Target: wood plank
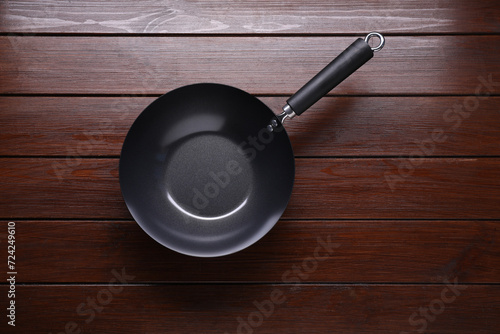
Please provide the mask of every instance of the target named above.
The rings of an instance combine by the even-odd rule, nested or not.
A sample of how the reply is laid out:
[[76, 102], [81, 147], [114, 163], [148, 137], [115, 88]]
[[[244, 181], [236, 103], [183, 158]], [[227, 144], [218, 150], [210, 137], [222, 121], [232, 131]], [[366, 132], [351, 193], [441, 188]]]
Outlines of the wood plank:
[[[16, 291], [16, 332], [30, 333], [34, 332], [67, 333], [66, 326], [74, 333], [125, 333], [198, 333], [202, 327], [202, 333], [393, 333], [425, 332], [455, 334], [460, 333], [497, 333], [500, 326], [500, 301], [500, 287], [496, 285], [476, 286], [456, 285], [451, 288], [444, 285], [422, 286], [418, 285], [398, 286], [329, 285], [325, 286], [242, 285], [180, 285], [158, 286], [112, 286], [17, 286]], [[238, 317], [254, 325], [248, 329], [239, 328]], [[256, 307], [264, 302], [268, 309], [261, 311]], [[0, 286], [1, 294], [6, 295], [7, 286]], [[137, 273], [125, 271], [126, 275], [133, 276]], [[6, 320], [0, 326], [7, 327]], [[110, 271], [109, 280], [114, 278]]]
[[[273, 94], [290, 95], [306, 82], [343, 50], [354, 41], [353, 37], [162, 37], [48, 37], [26, 36], [22, 37], [2, 36], [0, 40], [0, 94], [160, 94], [183, 85], [200, 82], [217, 82], [235, 86], [255, 94]], [[497, 59], [500, 48], [500, 36], [435, 36], [403, 37], [388, 37], [386, 49], [377, 54], [373, 60], [344, 82], [335, 90], [335, 94], [433, 94], [474, 94], [481, 81], [477, 78], [490, 78], [495, 85], [490, 89], [498, 95], [500, 76], [500, 64]]]
[[[429, 148], [426, 156], [461, 155], [500, 155], [500, 134], [498, 130], [500, 97], [490, 97], [484, 100], [480, 100], [476, 110], [469, 112], [465, 109], [460, 112], [447, 112], [456, 105], [463, 105], [468, 97], [326, 97], [315, 105], [304, 115], [286, 124], [296, 156], [371, 156], [384, 155], [407, 156], [424, 145]], [[124, 138], [133, 121], [146, 106], [153, 101], [155, 97], [59, 97], [5, 96], [0, 98], [0, 108], [2, 116], [0, 120], [0, 156], [44, 156], [48, 155], [71, 156], [119, 156]], [[271, 109], [278, 112], [287, 97], [260, 97]], [[433, 131], [444, 131], [445, 140], [431, 146]]]
[[364, 33], [375, 30], [396, 33], [421, 33], [430, 32], [453, 33], [500, 32], [500, 8], [495, 0], [485, 0], [478, 2], [459, 2], [451, 0], [425, 1], [378, 0], [369, 2], [357, 0], [346, 3], [336, 1], [316, 0], [305, 3], [297, 0], [287, 0], [275, 2], [261, 0], [243, 1], [229, 1], [220, 6], [206, 1], [166, 1], [146, 0], [138, 3], [130, 0], [122, 1], [86, 1], [44, 0], [40, 1], [12, 0], [1, 3], [0, 8], [0, 32], [105, 33], [187, 33], [206, 34], [233, 33], [294, 33], [317, 34], [346, 33]]
[[[398, 218], [427, 219], [445, 218], [494, 219], [500, 217], [500, 158], [413, 158], [407, 159], [382, 158], [358, 159], [297, 159], [294, 192], [283, 217], [289, 219], [333, 219], [337, 218], [368, 219]], [[63, 159], [0, 158], [0, 186], [2, 190], [0, 197], [0, 218], [130, 218], [120, 193], [118, 178], [118, 159], [85, 159], [76, 156]]]
[[[214, 258], [198, 258], [185, 256], [169, 250], [154, 241], [133, 221], [16, 221], [18, 282], [74, 282], [85, 283], [108, 282], [111, 269], [124, 267], [136, 276], [133, 282], [282, 282], [297, 281], [304, 282], [439, 283], [456, 277], [462, 283], [500, 283], [500, 236], [498, 232], [499, 221], [280, 221], [266, 237], [247, 249], [232, 255]], [[314, 260], [314, 253], [319, 245], [321, 260]], [[324, 244], [331, 245], [330, 251], [321, 246], [319, 238]], [[0, 235], [0, 242], [5, 242], [7, 235]], [[294, 268], [299, 268], [299, 272], [293, 272]]]

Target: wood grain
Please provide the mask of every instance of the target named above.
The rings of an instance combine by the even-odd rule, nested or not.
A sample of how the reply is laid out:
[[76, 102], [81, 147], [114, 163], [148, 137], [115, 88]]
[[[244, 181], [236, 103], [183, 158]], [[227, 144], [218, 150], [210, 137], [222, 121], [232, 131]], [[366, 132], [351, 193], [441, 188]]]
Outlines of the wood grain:
[[[429, 148], [425, 156], [463, 156], [500, 155], [500, 133], [497, 128], [500, 123], [500, 97], [490, 97], [484, 100], [480, 100], [476, 110], [470, 112], [466, 110], [449, 112], [457, 105], [463, 105], [468, 97], [326, 97], [315, 105], [303, 116], [285, 124], [296, 156], [373, 156], [382, 155], [407, 156], [424, 145]], [[128, 130], [139, 113], [156, 97], [59, 97], [5, 96], [0, 98], [0, 108], [2, 116], [0, 120], [0, 155], [5, 156], [119, 156], [122, 144]], [[278, 111], [287, 97], [259, 97], [273, 110]], [[443, 141], [435, 144], [432, 150], [432, 135], [433, 131], [443, 131]]]
[[158, 33], [181, 34], [191, 33], [200, 34], [216, 34], [227, 33], [250, 34], [271, 33], [305, 34], [366, 33], [373, 30], [394, 33], [421, 33], [432, 32], [451, 33], [500, 32], [500, 13], [496, 0], [484, 0], [479, 2], [446, 0], [432, 1], [428, 0], [420, 1], [365, 1], [357, 0], [346, 3], [322, 0], [309, 1], [289, 0], [274, 2], [261, 0], [243, 1], [227, 1], [222, 4], [216, 4], [212, 1], [164, 1], [148, 0], [136, 2], [130, 0], [122, 1], [69, 1], [45, 0], [39, 1], [12, 0], [1, 3], [0, 14], [3, 18], [0, 24], [0, 32], [103, 33], [130, 33], [153, 34]]
[[[11, 0], [0, 2], [0, 208], [1, 228], [9, 221], [16, 221], [16, 329], [1, 321], [0, 333], [302, 333], [497, 333], [500, 326], [500, 248], [498, 228], [500, 221], [500, 62], [500, 6], [498, 0], [470, 1], [442, 0], [266, 1], [132, 0]], [[304, 116], [287, 124], [296, 155], [296, 182], [289, 208], [273, 230], [255, 245], [230, 256], [205, 259], [182, 256], [155, 243], [132, 220], [121, 197], [118, 179], [118, 156], [126, 132], [139, 112], [159, 95], [183, 85], [200, 82], [217, 82], [236, 86], [258, 96], [276, 112], [283, 101], [354, 40], [375, 29], [387, 35], [387, 47]], [[256, 303], [268, 300], [274, 292], [281, 292], [285, 301], [260, 320]], [[320, 237], [335, 244], [332, 254], [315, 264], [311, 262]], [[118, 286], [107, 285], [122, 272], [130, 276]], [[242, 329], [238, 319], [249, 319], [259, 324]], [[0, 284], [0, 295], [7, 296], [8, 282]], [[7, 234], [0, 231], [0, 245], [6, 245]], [[98, 302], [92, 319], [89, 303]], [[437, 313], [422, 316], [429, 308]]]
[[[19, 286], [16, 299], [19, 303], [16, 330], [25, 333], [41, 331], [55, 333], [65, 332], [66, 327], [86, 333], [197, 333], [293, 333], [407, 333], [419, 330], [434, 333], [496, 333], [500, 325], [500, 303], [497, 297], [500, 293], [500, 286], [468, 286], [459, 284], [452, 289], [444, 285], [411, 285], [395, 286], [373, 285], [342, 285], [313, 286], [253, 285], [248, 286], [232, 285], [105, 286]], [[257, 306], [270, 299], [272, 292], [277, 304], [265, 303], [268, 307], [267, 316], [260, 315]], [[246, 331], [242, 328], [238, 331], [238, 317], [255, 324], [255, 328]], [[427, 313], [428, 320], [418, 312], [421, 307]], [[92, 300], [98, 311], [90, 312]], [[130, 276], [137, 275], [125, 268], [125, 273]], [[6, 294], [6, 286], [1, 286], [0, 293]], [[5, 320], [0, 326], [7, 327]], [[110, 271], [109, 280], [114, 277]], [[98, 300], [105, 302], [104, 307]], [[76, 312], [79, 307], [81, 316]]]
[[[362, 219], [406, 218], [417, 219], [455, 218], [480, 219], [498, 219], [500, 215], [500, 158], [423, 158], [413, 157], [409, 159], [375, 159], [297, 159], [294, 191], [283, 217], [289, 219], [334, 219], [339, 218]], [[131, 218], [121, 197], [118, 179], [118, 159], [84, 159], [77, 156], [64, 159], [0, 158], [0, 185], [3, 190], [0, 196], [0, 218]]]
[[[426, 283], [439, 283], [456, 277], [462, 283], [496, 283], [500, 281], [500, 236], [498, 232], [499, 221], [281, 221], [261, 240], [245, 250], [228, 256], [213, 258], [198, 258], [185, 256], [172, 251], [155, 242], [134, 221], [16, 221], [16, 237], [19, 243], [17, 267], [17, 282], [74, 282], [85, 283], [108, 282], [111, 269], [124, 267], [136, 276], [133, 282], [265, 282], [269, 283], [297, 281], [305, 282]], [[332, 244], [331, 254], [320, 246], [322, 260], [314, 262], [314, 253], [320, 243]], [[7, 238], [4, 234], [0, 239], [2, 243]], [[298, 272], [292, 272], [296, 267], [300, 268]]]
[[[274, 94], [289, 95], [293, 93], [356, 39], [352, 37], [162, 37], [79, 37], [1, 36], [0, 41], [0, 94], [160, 94], [183, 85], [201, 82], [215, 82], [232, 85], [254, 94]], [[404, 94], [408, 95], [431, 94], [475, 94], [481, 83], [478, 77], [492, 81], [490, 93], [483, 89], [478, 92], [499, 94], [500, 64], [497, 56], [500, 50], [500, 36], [428, 36], [412, 37], [402, 36], [387, 38], [387, 47], [391, 52], [378, 52], [376, 57], [338, 87], [334, 94]]]

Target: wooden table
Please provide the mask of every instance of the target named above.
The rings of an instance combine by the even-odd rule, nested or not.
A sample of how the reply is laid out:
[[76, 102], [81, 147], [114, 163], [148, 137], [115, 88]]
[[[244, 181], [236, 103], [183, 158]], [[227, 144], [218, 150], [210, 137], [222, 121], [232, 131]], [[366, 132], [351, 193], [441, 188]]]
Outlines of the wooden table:
[[[497, 0], [471, 1], [434, 0], [410, 1], [248, 1], [14, 0], [0, 3], [0, 191], [1, 245], [4, 262], [1, 270], [7, 279], [8, 222], [15, 222], [15, 299], [6, 297], [11, 284], [5, 279], [0, 287], [2, 298], [1, 333], [491, 333], [500, 333], [500, 4]], [[388, 41], [383, 51], [303, 116], [286, 124], [296, 153], [296, 184], [288, 209], [273, 230], [258, 243], [234, 255], [217, 258], [194, 258], [177, 254], [153, 242], [131, 218], [122, 199], [118, 181], [118, 161], [123, 138], [136, 116], [156, 97], [176, 87], [197, 82], [216, 82], [236, 86], [256, 95], [276, 112], [291, 94], [349, 44], [373, 29], [384, 33]], [[7, 326], [9, 301], [15, 300], [15, 327]], [[316, 248], [323, 243], [321, 257], [314, 258]]]

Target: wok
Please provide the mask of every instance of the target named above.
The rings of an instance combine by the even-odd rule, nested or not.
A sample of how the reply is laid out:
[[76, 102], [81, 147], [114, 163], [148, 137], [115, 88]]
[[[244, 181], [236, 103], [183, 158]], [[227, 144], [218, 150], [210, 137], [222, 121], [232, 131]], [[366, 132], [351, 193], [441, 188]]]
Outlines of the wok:
[[[154, 101], [140, 114], [131, 127], [124, 142], [120, 158], [119, 177], [123, 197], [130, 213], [143, 230], [159, 243], [175, 251], [192, 256], [211, 257], [234, 253], [251, 245], [264, 236], [276, 223], [284, 212], [291, 194], [295, 175], [294, 156], [289, 138], [283, 126], [284, 121], [299, 115], [370, 59], [384, 44], [384, 37], [378, 33], [369, 33], [364, 40], [359, 38], [289, 99], [283, 108], [283, 112], [277, 116], [257, 98], [239, 89], [221, 84], [205, 83], [189, 85], [173, 90]], [[380, 39], [379, 45], [373, 48], [367, 43], [374, 35]]]

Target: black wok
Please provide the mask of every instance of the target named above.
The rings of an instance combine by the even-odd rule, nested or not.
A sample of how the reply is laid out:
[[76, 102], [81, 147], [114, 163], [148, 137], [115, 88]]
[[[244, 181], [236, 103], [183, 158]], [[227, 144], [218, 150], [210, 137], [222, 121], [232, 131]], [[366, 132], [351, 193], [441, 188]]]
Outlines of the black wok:
[[[236, 252], [249, 246], [261, 238], [275, 225], [287, 206], [292, 190], [295, 172], [293, 151], [287, 134], [282, 125], [284, 120], [299, 115], [371, 58], [384, 44], [383, 37], [377, 33], [371, 33], [364, 39], [358, 39], [287, 101], [282, 113], [277, 116], [258, 99], [243, 91], [226, 85], [206, 83], [190, 85], [176, 89], [158, 98], [143, 111], [133, 124], [125, 139], [121, 154], [119, 170], [120, 185], [125, 202], [134, 219], [153, 239], [172, 250], [192, 256], [209, 257], [225, 255]], [[369, 46], [368, 40], [375, 35], [380, 38], [380, 45], [374, 49]]]

